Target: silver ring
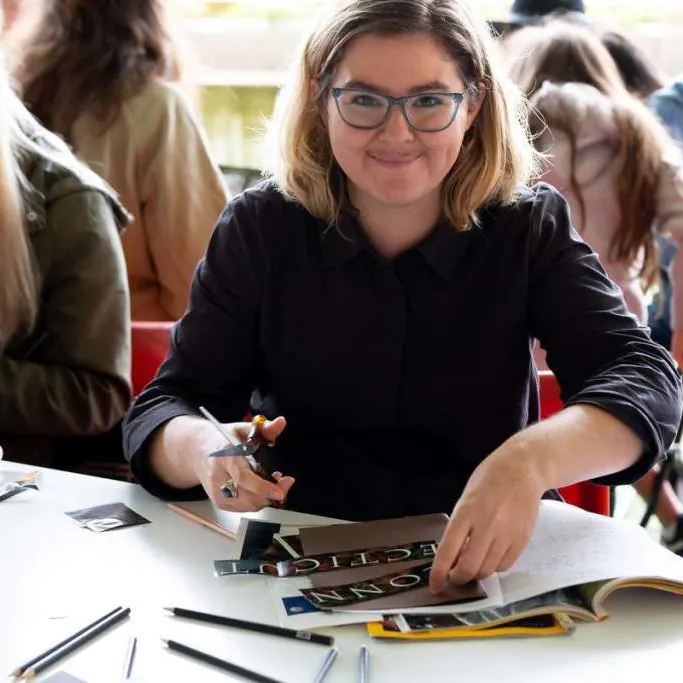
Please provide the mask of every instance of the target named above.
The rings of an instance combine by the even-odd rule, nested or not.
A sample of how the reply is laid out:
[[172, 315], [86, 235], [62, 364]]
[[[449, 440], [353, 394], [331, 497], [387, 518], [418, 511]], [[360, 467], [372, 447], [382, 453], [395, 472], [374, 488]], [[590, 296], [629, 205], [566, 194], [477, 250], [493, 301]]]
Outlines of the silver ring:
[[221, 494], [226, 498], [237, 498], [238, 494], [237, 484], [232, 479], [228, 479], [220, 488]]

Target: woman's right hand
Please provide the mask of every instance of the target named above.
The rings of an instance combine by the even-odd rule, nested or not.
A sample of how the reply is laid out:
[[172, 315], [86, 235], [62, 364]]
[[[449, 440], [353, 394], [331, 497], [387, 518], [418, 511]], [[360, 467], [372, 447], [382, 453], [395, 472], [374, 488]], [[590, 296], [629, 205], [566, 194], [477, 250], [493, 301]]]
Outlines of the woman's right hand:
[[[244, 457], [240, 456], [208, 457], [210, 453], [230, 446], [220, 434], [212, 426], [205, 433], [201, 449], [197, 454], [194, 467], [196, 475], [212, 502], [221, 509], [239, 512], [257, 511], [270, 505], [282, 503], [295, 480], [289, 476], [284, 476], [279, 472], [275, 472], [273, 476], [277, 483], [264, 480], [251, 470]], [[282, 416], [272, 421], [266, 421], [260, 429], [261, 434], [269, 441], [274, 441], [286, 427], [286, 421]], [[233, 443], [245, 442], [252, 425], [247, 422], [222, 424], [226, 431], [231, 435]], [[225, 498], [220, 488], [231, 479], [237, 490], [237, 496]]]

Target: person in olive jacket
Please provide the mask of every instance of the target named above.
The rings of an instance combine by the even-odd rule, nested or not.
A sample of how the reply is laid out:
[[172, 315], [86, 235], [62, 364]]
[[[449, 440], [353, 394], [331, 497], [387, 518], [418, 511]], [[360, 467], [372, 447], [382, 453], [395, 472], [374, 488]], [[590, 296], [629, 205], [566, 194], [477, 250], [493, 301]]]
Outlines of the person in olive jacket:
[[56, 438], [92, 435], [106, 432], [120, 420], [130, 401], [130, 321], [128, 288], [119, 232], [128, 223], [128, 216], [104, 181], [76, 160], [63, 142], [36, 123], [11, 90], [4, 64], [0, 62], [0, 443], [7, 459], [39, 464], [60, 464], [52, 461]]

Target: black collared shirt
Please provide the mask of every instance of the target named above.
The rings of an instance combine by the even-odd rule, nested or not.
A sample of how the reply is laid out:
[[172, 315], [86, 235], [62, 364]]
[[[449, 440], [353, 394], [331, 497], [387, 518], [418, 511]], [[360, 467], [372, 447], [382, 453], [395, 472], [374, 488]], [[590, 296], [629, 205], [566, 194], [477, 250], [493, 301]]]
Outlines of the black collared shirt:
[[345, 214], [337, 228], [330, 228], [265, 182], [234, 199], [222, 216], [194, 279], [189, 310], [174, 330], [171, 352], [156, 378], [137, 399], [124, 422], [124, 446], [136, 475], [145, 488], [163, 497], [184, 498], [201, 495], [201, 490], [175, 491], [163, 485], [148, 468], [146, 446], [153, 431], [175, 415], [192, 414], [203, 404], [223, 422], [242, 420], [252, 398], [252, 409], [285, 416], [289, 424], [271, 454], [271, 465], [298, 479], [288, 498], [292, 509], [357, 520], [441, 511], [450, 512], [474, 468], [503, 441], [538, 418], [538, 402], [530, 339], [540, 338], [567, 402], [599, 405], [632, 428], [646, 444], [643, 458], [628, 471], [603, 479], [602, 483], [628, 483], [643, 474], [673, 441], [680, 416], [680, 380], [669, 356], [627, 312], [617, 287], [608, 280], [594, 253], [571, 228], [564, 200], [544, 184], [522, 192], [515, 205], [490, 207], [481, 213], [479, 227], [459, 232], [443, 222], [419, 245], [388, 261], [375, 252], [353, 217]]

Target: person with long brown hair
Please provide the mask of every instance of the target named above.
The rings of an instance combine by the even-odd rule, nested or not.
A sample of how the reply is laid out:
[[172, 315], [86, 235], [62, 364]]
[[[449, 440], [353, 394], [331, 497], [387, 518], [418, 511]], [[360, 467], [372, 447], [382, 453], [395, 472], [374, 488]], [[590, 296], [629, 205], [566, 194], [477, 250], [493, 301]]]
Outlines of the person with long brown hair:
[[112, 185], [135, 220], [122, 238], [130, 285], [132, 318], [136, 320], [178, 319], [185, 309], [192, 275], [227, 198], [218, 167], [212, 162], [202, 130], [190, 104], [176, 83], [180, 74], [177, 52], [167, 28], [163, 0], [118, 0], [114, 2], [93, 2], [89, 0], [46, 0], [43, 14], [33, 30], [26, 32], [18, 48], [15, 72], [26, 104], [45, 126], [64, 137], [80, 157]]
[[[156, 377], [136, 399], [123, 424], [124, 447], [138, 481], [155, 494], [179, 500], [208, 495], [218, 507], [236, 511], [256, 510], [278, 501], [298, 510], [353, 520], [385, 518], [432, 512], [452, 513], [431, 571], [430, 586], [437, 593], [448, 578], [458, 583], [510, 567], [527, 543], [543, 496], [570, 483], [594, 478], [602, 483], [628, 482], [647, 471], [673, 439], [681, 410], [680, 379], [670, 358], [627, 313], [621, 295], [601, 270], [594, 252], [574, 235], [563, 198], [549, 185], [525, 186], [537, 166], [522, 100], [502, 70], [488, 26], [464, 0], [341, 0], [326, 4], [280, 94], [272, 124], [271, 178], [233, 199], [222, 216], [193, 281], [190, 307], [176, 327], [169, 354]], [[538, 385], [531, 355], [531, 338], [547, 341], [567, 403], [561, 413], [538, 423]], [[274, 479], [261, 478], [239, 454], [252, 425], [241, 422], [249, 405], [267, 418], [257, 427], [274, 448], [258, 450]], [[206, 414], [226, 424], [220, 432]]]
[[[597, 252], [610, 277], [621, 287], [630, 310], [643, 323], [647, 323], [647, 291], [656, 283], [659, 265], [655, 243], [656, 231], [671, 235], [677, 240], [683, 240], [683, 178], [680, 159], [666, 131], [653, 113], [627, 90], [612, 57], [596, 35], [584, 27], [559, 20], [542, 25], [523, 28], [503, 43], [513, 78], [532, 103], [531, 126], [537, 148], [548, 155], [541, 178], [559, 189], [569, 201], [574, 225], [582, 236]], [[682, 252], [673, 265], [674, 297], [672, 354], [683, 367], [683, 256]]]
[[[672, 237], [679, 245], [683, 240], [683, 173], [674, 143], [658, 120], [629, 88], [599, 32], [563, 21], [552, 21], [539, 26], [524, 28], [505, 41], [505, 50], [513, 75], [532, 103], [531, 123], [537, 148], [547, 154], [543, 179], [561, 190], [569, 202], [575, 227], [599, 254], [603, 266], [622, 290], [629, 308], [643, 325], [648, 323], [647, 291], [658, 283], [660, 265], [656, 241], [657, 232]], [[655, 510], [665, 529], [662, 539], [673, 551], [683, 552], [683, 504], [668, 481], [664, 483]], [[683, 367], [683, 250], [679, 249], [672, 266], [672, 351], [679, 365]], [[637, 68], [629, 85], [643, 98], [655, 84], [646, 77], [649, 69]], [[651, 471], [634, 485], [637, 491], [646, 498], [650, 495], [655, 477]], [[629, 59], [636, 60], [638, 54], [628, 50]]]
[[[651, 57], [630, 37], [615, 29], [602, 27], [596, 24], [592, 27], [612, 57], [627, 90], [645, 104], [658, 116], [673, 139], [671, 144], [676, 141], [673, 133], [662, 118], [653, 95], [664, 87], [665, 78]], [[678, 242], [659, 230], [656, 235], [656, 242], [659, 253], [659, 281], [657, 289], [648, 306], [648, 321], [653, 339], [667, 348], [671, 348], [671, 285], [669, 272], [672, 259], [678, 248]]]
[[0, 54], [0, 445], [10, 460], [61, 467], [66, 463], [57, 460], [58, 445], [64, 437], [81, 437], [104, 433], [120, 420], [130, 401], [130, 327], [128, 289], [119, 232], [129, 220], [110, 188], [100, 178], [75, 158], [62, 141], [37, 124], [10, 87], [4, 56]]

